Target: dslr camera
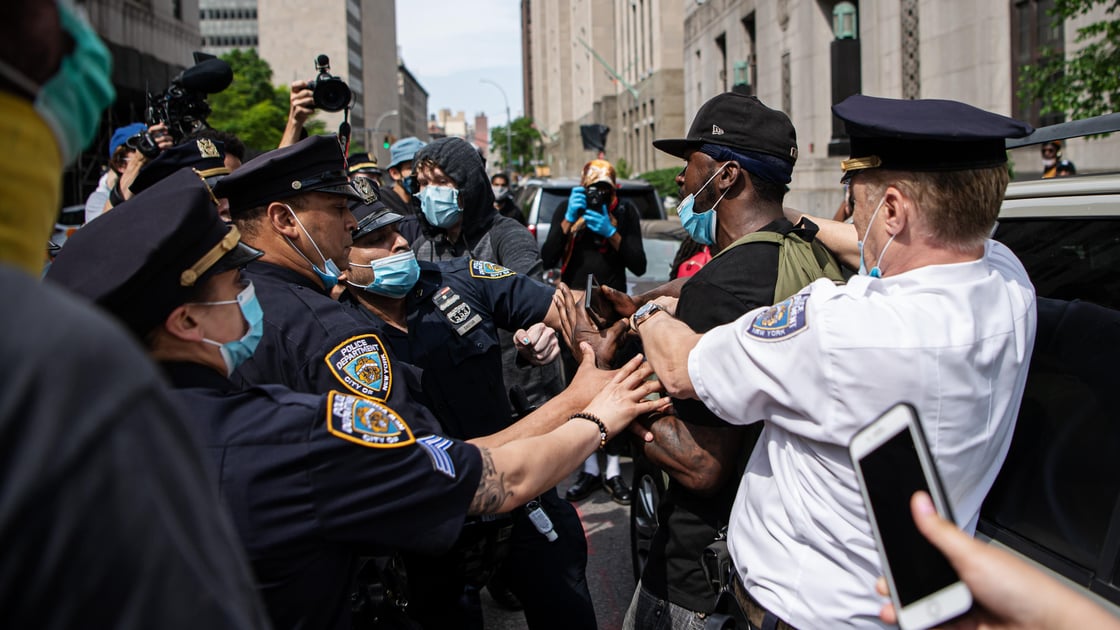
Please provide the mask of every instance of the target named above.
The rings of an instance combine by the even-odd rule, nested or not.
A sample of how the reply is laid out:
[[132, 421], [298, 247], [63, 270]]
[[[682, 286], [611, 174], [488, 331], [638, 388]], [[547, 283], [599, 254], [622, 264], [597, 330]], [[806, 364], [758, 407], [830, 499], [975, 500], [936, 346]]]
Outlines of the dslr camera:
[[611, 198], [611, 193], [595, 185], [592, 185], [586, 188], [586, 196], [588, 208], [598, 210], [609, 203]]
[[[173, 79], [164, 93], [147, 93], [146, 123], [150, 126], [161, 123], [166, 125], [174, 143], [178, 143], [196, 132], [209, 127], [205, 119], [212, 111], [206, 99], [207, 95], [221, 92], [229, 86], [233, 78], [232, 70], [228, 63], [212, 55], [194, 52], [195, 65], [183, 71]], [[158, 155], [160, 150], [151, 133], [146, 132], [127, 143], [150, 159]]]
[[308, 81], [308, 89], [312, 90], [315, 107], [328, 112], [336, 112], [345, 109], [349, 104], [352, 96], [350, 88], [341, 78], [330, 74], [330, 66], [329, 57], [323, 53], [316, 57], [315, 65], [318, 75], [314, 80]]

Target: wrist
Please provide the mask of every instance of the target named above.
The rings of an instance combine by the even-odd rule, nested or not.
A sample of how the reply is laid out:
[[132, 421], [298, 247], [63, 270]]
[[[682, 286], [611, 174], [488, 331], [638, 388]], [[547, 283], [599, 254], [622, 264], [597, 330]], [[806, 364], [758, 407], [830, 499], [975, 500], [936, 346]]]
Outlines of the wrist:
[[606, 443], [609, 438], [607, 429], [603, 421], [593, 414], [585, 412], [578, 412], [573, 414], [569, 417], [569, 421], [576, 419], [580, 419], [592, 422], [598, 427], [600, 435], [599, 450], [604, 448]]
[[650, 301], [646, 303], [639, 308], [630, 316], [629, 321], [631, 332], [639, 333], [639, 328], [644, 322], [660, 312], [664, 312], [664, 308], [655, 302]]

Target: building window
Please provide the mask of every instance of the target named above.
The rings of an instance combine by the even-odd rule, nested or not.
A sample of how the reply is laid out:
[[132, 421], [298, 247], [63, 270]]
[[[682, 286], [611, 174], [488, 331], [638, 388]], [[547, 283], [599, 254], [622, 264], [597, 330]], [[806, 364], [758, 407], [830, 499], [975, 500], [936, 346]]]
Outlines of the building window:
[[919, 4], [918, 0], [902, 0], [901, 7], [902, 91], [903, 98], [910, 99], [920, 99], [920, 69]]
[[1064, 30], [1062, 20], [1051, 15], [1055, 0], [1012, 0], [1011, 36], [1012, 52], [1012, 106], [1015, 117], [1028, 121], [1035, 126], [1046, 126], [1064, 121], [1063, 113], [1040, 114], [1041, 100], [1025, 100], [1018, 95], [1021, 88], [1020, 76], [1024, 66], [1041, 64], [1055, 57], [1064, 57]]
[[[820, 6], [825, 17], [831, 20], [833, 38], [830, 44], [830, 102], [834, 105], [861, 91], [861, 44], [859, 36], [859, 22], [858, 5], [854, 2], [844, 0], [837, 2], [822, 2]], [[847, 156], [850, 151], [849, 139], [844, 123], [832, 114], [832, 131], [827, 151], [829, 156]], [[902, 0], [903, 8], [911, 0]]]

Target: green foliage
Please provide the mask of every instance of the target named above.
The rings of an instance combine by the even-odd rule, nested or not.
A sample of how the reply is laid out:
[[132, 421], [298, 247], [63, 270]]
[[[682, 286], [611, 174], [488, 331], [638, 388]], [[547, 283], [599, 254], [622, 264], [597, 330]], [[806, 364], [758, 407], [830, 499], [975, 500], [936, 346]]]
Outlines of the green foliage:
[[[272, 70], [266, 61], [259, 57], [255, 49], [236, 49], [222, 56], [233, 68], [234, 80], [227, 89], [208, 98], [212, 111], [207, 121], [212, 127], [235, 134], [253, 151], [260, 152], [277, 148], [287, 120], [289, 108], [289, 91], [287, 87], [272, 86]], [[324, 133], [325, 125], [322, 121], [312, 120], [305, 126], [309, 134]]]
[[675, 179], [682, 169], [674, 167], [645, 172], [637, 176], [638, 178], [648, 182], [657, 190], [659, 195], [663, 198], [669, 196], [677, 196], [679, 191]]
[[490, 127], [490, 155], [501, 155], [500, 168], [508, 170], [515, 166], [518, 171], [529, 171], [529, 160], [540, 159], [541, 138], [531, 118], [519, 117], [513, 121], [511, 126], [510, 143], [512, 150], [512, 156], [506, 156], [506, 126]]
[[614, 164], [616, 171], [616, 177], [619, 179], [629, 179], [632, 175], [630, 167], [625, 158], [619, 158]]
[[1110, 113], [1120, 109], [1120, 49], [1120, 0], [1055, 0], [1051, 15], [1058, 26], [1067, 19], [1088, 13], [1097, 5], [1107, 5], [1106, 12], [1110, 19], [1095, 22], [1077, 30], [1076, 43], [1090, 42], [1084, 47], [1067, 58], [1043, 49], [1043, 61], [1037, 65], [1024, 67], [1020, 76], [1021, 83], [1020, 98], [1030, 100], [1042, 99], [1042, 113], [1067, 113], [1075, 119]]

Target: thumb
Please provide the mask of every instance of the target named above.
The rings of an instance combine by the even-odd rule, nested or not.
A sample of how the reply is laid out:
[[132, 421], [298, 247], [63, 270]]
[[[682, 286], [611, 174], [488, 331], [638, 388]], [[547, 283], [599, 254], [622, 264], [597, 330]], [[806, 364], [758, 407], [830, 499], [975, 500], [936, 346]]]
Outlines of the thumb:
[[516, 343], [523, 345], [528, 345], [530, 341], [527, 330], [522, 329], [517, 329], [514, 334], [514, 339]]
[[911, 511], [916, 525], [925, 538], [943, 553], [954, 567], [958, 568], [957, 558], [965, 558], [974, 552], [974, 546], [979, 544], [974, 539], [963, 532], [953, 523], [945, 519], [938, 514], [928, 493], [920, 491], [914, 494], [911, 499]]
[[586, 342], [580, 342], [581, 360], [581, 365], [589, 361], [591, 366], [595, 367], [595, 355], [592, 346]]

